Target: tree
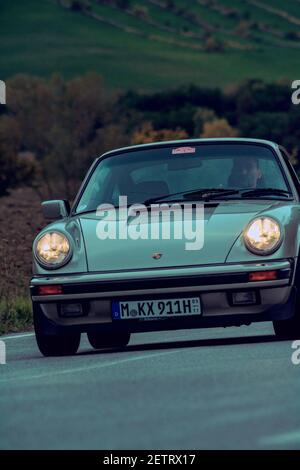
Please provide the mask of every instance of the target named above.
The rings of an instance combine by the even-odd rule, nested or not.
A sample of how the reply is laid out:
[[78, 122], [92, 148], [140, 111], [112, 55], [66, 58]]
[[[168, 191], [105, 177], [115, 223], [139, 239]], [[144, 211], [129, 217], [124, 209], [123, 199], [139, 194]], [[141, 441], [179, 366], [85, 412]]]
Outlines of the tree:
[[[34, 182], [36, 186], [42, 185], [47, 188], [48, 196], [60, 195], [69, 198], [73, 196], [87, 168], [95, 157], [107, 149], [107, 140], [113, 145], [111, 136], [112, 130], [106, 134], [103, 130], [117, 124], [112, 112], [114, 99], [104, 89], [102, 78], [96, 74], [91, 73], [69, 81], [65, 81], [59, 76], [54, 76], [49, 80], [20, 75], [15, 77], [9, 81], [8, 86], [10, 93], [8, 111], [18, 125], [19, 133], [18, 145], [23, 150], [34, 154], [38, 170], [38, 179]], [[115, 142], [128, 142], [128, 137], [123, 139], [117, 137], [115, 132]], [[59, 195], [58, 186], [62, 187], [64, 192]], [[119, 128], [119, 133], [122, 137], [125, 133]]]
[[16, 119], [10, 116], [5, 115], [0, 117], [0, 166], [1, 170], [0, 175], [0, 196], [6, 195], [10, 189], [20, 184], [30, 183], [35, 175], [36, 167], [34, 159], [21, 153], [21, 132], [20, 127]]
[[83, 12], [91, 9], [90, 0], [58, 0], [58, 3], [62, 6], [71, 10], [75, 12]]
[[129, 8], [130, 6], [130, 0], [116, 0], [116, 4], [120, 9], [124, 9], [125, 10]]

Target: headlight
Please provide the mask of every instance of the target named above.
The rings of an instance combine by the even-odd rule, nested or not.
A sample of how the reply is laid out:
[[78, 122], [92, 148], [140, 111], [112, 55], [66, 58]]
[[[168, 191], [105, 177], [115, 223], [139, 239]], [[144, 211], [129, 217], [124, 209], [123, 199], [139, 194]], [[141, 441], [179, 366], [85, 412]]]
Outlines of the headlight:
[[282, 231], [280, 226], [278, 222], [272, 218], [268, 217], [260, 217], [253, 220], [246, 228], [244, 232], [244, 240], [247, 248], [253, 253], [261, 255], [270, 254], [276, 251], [279, 247], [282, 241]]
[[48, 232], [43, 235], [39, 238], [35, 244], [34, 251], [37, 259], [39, 263], [43, 266], [47, 268], [57, 268], [63, 265], [70, 259], [71, 255], [71, 248], [70, 243], [68, 239], [64, 234], [59, 232], [54, 231], [52, 232]]

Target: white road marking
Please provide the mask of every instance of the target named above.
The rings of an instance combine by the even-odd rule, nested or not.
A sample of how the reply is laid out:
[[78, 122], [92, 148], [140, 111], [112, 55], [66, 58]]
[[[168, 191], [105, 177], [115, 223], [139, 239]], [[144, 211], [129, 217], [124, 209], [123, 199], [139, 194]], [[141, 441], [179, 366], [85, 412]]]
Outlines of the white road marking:
[[26, 333], [26, 334], [10, 335], [6, 336], [2, 336], [0, 337], [2, 340], [15, 339], [27, 337], [34, 336], [34, 333]]
[[299, 429], [297, 430], [296, 430], [280, 434], [262, 437], [260, 440], [260, 444], [263, 445], [273, 445], [275, 446], [291, 444], [299, 444], [300, 442], [300, 429]]
[[90, 366], [76, 367], [71, 368], [60, 371], [54, 371], [52, 370], [47, 373], [45, 373], [29, 376], [24, 376], [20, 377], [16, 376], [12, 377], [4, 378], [0, 381], [0, 383], [6, 383], [14, 381], [25, 381], [37, 379], [47, 378], [55, 376], [63, 375], [71, 373], [78, 373], [95, 369], [99, 369], [112, 366], [119, 365], [140, 360], [144, 360], [148, 358], [152, 358], [160, 356], [172, 354], [182, 352], [182, 349], [176, 349], [176, 350], [144, 355], [138, 356], [133, 357], [125, 359], [117, 360], [100, 364], [98, 363]]

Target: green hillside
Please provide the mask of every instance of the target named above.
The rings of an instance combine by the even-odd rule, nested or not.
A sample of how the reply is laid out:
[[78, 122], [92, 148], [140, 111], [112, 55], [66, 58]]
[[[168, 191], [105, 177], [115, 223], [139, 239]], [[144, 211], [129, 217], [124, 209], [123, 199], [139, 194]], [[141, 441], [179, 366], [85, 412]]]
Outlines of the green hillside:
[[126, 0], [0, 0], [0, 79], [5, 79], [17, 73], [26, 73], [47, 76], [57, 72], [69, 77], [93, 70], [102, 74], [108, 87], [116, 89], [133, 88], [147, 91], [172, 87], [189, 82], [207, 86], [223, 86], [249, 78], [261, 78], [271, 81], [286, 77], [291, 80], [300, 78], [300, 0], [192, 0]]

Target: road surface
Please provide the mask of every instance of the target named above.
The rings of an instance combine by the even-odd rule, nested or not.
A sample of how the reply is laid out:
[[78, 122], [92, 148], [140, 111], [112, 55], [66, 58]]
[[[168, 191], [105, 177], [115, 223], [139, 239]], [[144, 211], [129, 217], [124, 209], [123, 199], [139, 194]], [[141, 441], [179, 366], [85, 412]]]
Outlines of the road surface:
[[75, 357], [43, 358], [37, 349], [33, 334], [3, 336], [7, 351], [7, 365], [0, 365], [0, 449], [235, 449], [300, 449], [300, 365], [293, 365], [291, 341], [275, 342], [271, 324], [264, 323], [248, 327], [135, 334], [125, 351], [93, 352], [83, 334], [79, 353]]

